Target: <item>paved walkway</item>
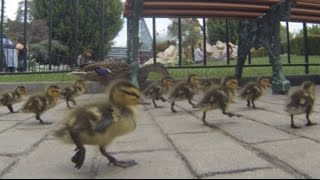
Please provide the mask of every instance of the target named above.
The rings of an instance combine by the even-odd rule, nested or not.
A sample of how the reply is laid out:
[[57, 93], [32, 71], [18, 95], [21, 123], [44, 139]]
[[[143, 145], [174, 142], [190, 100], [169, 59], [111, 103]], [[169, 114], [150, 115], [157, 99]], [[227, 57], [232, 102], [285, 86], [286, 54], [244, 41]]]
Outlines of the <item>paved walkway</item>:
[[[75, 146], [62, 144], [50, 135], [50, 130], [54, 128], [68, 110], [65, 103], [61, 101], [59, 105], [42, 116], [44, 120], [55, 123], [51, 125], [40, 126], [31, 114], [9, 114], [6, 108], [0, 107], [0, 178], [129, 178], [137, 179], [142, 178], [320, 178], [320, 125], [294, 130], [289, 127], [290, 117], [283, 111], [285, 102], [287, 96], [273, 95], [269, 94], [256, 102], [256, 106], [262, 109], [256, 110], [248, 109], [245, 102], [238, 99], [229, 109], [245, 116], [240, 118], [235, 117], [229, 118], [217, 110], [208, 113], [207, 119], [217, 127], [213, 129], [203, 126], [201, 119], [202, 112], [193, 110], [187, 102], [177, 102], [179, 114], [170, 113], [170, 103], [160, 103], [164, 108], [155, 109], [151, 106], [143, 106], [137, 129], [134, 133], [117, 139], [108, 150], [114, 154], [118, 159], [135, 159], [139, 165], [126, 169], [108, 166], [108, 161], [99, 153], [97, 148], [88, 146], [84, 166], [79, 170], [75, 169], [73, 164], [70, 160], [74, 153]], [[78, 98], [79, 104], [105, 98], [103, 94], [94, 95], [88, 94]], [[320, 123], [319, 100], [314, 110], [318, 111], [311, 115], [311, 119], [315, 122]], [[305, 125], [304, 116], [297, 116], [296, 125]], [[18, 104], [13, 107], [17, 110], [22, 104]], [[320, 95], [320, 88], [318, 87], [318, 98]]]

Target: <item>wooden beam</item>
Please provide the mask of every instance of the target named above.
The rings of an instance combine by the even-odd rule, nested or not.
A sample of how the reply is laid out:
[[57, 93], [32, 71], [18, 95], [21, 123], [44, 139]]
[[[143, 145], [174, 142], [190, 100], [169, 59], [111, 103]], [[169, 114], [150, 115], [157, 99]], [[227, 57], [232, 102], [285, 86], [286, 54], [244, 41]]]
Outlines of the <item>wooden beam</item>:
[[310, 16], [296, 15], [292, 15], [290, 19], [290, 22], [301, 22], [316, 23], [320, 23], [320, 17], [318, 16]]
[[294, 0], [298, 3], [307, 3], [320, 4], [320, 1], [318, 0]]
[[[234, 3], [239, 3], [244, 4], [244, 3], [261, 4], [274, 4], [279, 3], [282, 1], [280, 0], [215, 0], [210, 2], [217, 2]], [[192, 2], [196, 0], [193, 0], [144, 0], [144, 2]], [[204, 2], [208, 2], [208, 0], [197, 0], [196, 1], [198, 3]]]
[[223, 17], [230, 18], [234, 17], [241, 18], [255, 18], [263, 15], [265, 13], [257, 12], [252, 12], [236, 11], [232, 11], [218, 10], [214, 11], [210, 10], [175, 10], [149, 9], [145, 9], [142, 16], [145, 17]]
[[299, 8], [292, 8], [292, 15], [303, 15], [316, 16], [320, 16], [320, 10], [305, 9]]
[[160, 8], [169, 9], [216, 9], [239, 10], [244, 10], [249, 11], [247, 10], [262, 11], [266, 11], [270, 9], [270, 6], [266, 5], [258, 5], [235, 3], [231, 3], [211, 2], [162, 2], [157, 2], [151, 1], [153, 2], [144, 2], [144, 9], [162, 9]]
[[316, 8], [320, 9], [320, 4], [311, 3], [297, 2], [296, 7], [305, 8]]

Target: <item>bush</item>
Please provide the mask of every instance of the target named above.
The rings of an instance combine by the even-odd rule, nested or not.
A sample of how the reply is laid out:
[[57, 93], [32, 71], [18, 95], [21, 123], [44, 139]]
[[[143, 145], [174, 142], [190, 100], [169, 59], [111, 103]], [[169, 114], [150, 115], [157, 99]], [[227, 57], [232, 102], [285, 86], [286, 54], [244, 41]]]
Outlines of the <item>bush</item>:
[[[49, 43], [48, 45], [48, 40], [44, 40], [38, 43], [30, 44], [30, 55], [35, 58], [36, 62], [40, 64], [49, 64], [49, 54], [48, 49]], [[60, 41], [52, 40], [52, 55], [59, 56], [67, 56], [69, 50], [67, 46], [63, 45]], [[55, 65], [59, 65], [63, 62], [61, 60], [54, 58], [52, 64]]]
[[[319, 48], [320, 41], [320, 36], [318, 35], [311, 35], [313, 36], [308, 36], [308, 54], [311, 55], [320, 55], [320, 46]], [[290, 44], [291, 46], [291, 53], [295, 55], [304, 55], [304, 39], [302, 36], [298, 36], [292, 40]]]
[[254, 57], [264, 57], [268, 56], [268, 51], [263, 47], [260, 48], [256, 50], [257, 49], [251, 49], [251, 56]]

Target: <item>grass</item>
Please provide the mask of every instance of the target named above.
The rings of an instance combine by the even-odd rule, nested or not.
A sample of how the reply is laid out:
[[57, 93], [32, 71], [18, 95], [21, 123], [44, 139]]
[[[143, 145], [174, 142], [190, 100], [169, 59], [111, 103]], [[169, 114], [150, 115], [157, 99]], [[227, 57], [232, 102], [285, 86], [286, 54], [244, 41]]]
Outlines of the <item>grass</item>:
[[[0, 75], [0, 82], [55, 82], [74, 81], [80, 79], [77, 76], [66, 73], [48, 73], [46, 74], [20, 74]], [[187, 68], [187, 65], [186, 68], [176, 69], [168, 69], [169, 73], [175, 78], [185, 78], [192, 73], [196, 74], [201, 77], [221, 77], [229, 75], [234, 75], [235, 70], [233, 67], [221, 68]], [[272, 67], [245, 67], [243, 73], [243, 77], [250, 76], [272, 76]], [[301, 75], [305, 74], [305, 70], [303, 66], [298, 67], [282, 67], [286, 75]], [[254, 65], [269, 64], [269, 61], [267, 57], [262, 57], [260, 58], [252, 58], [252, 64]], [[304, 56], [291, 56], [291, 64], [304, 64]], [[320, 56], [309, 56], [309, 63], [316, 64], [320, 64]], [[207, 64], [210, 66], [220, 66], [227, 65], [226, 61], [212, 61]], [[311, 66], [310, 69], [310, 74], [320, 74], [320, 66]], [[282, 64], [288, 64], [288, 56], [281, 56]], [[159, 74], [152, 73], [149, 77], [151, 79], [158, 79], [160, 78]], [[230, 61], [230, 65], [235, 65], [237, 61], [234, 60]]]
[[74, 75], [70, 75], [67, 73], [50, 73], [46, 74], [16, 74], [4, 75], [0, 75], [0, 82], [55, 82], [74, 81], [80, 78]]

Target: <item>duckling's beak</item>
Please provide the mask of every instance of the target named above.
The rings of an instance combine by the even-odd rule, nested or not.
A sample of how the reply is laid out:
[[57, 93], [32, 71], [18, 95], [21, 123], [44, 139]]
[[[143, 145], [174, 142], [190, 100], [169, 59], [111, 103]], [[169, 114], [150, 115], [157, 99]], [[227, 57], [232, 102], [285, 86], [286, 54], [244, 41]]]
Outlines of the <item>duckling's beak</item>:
[[145, 99], [139, 99], [138, 102], [139, 105], [150, 105], [152, 104], [143, 100]]

